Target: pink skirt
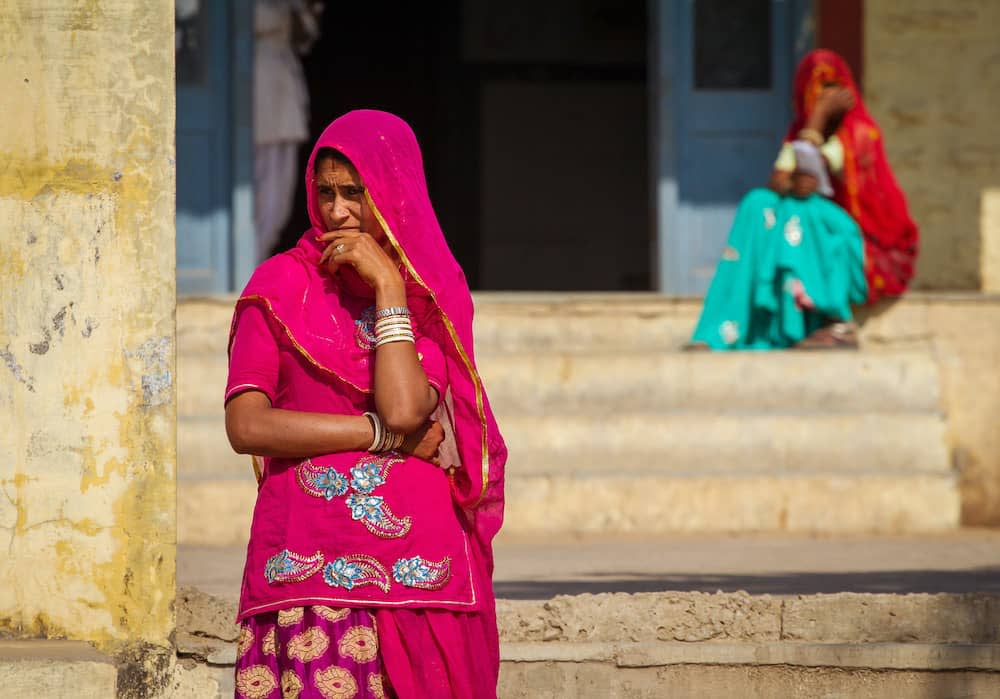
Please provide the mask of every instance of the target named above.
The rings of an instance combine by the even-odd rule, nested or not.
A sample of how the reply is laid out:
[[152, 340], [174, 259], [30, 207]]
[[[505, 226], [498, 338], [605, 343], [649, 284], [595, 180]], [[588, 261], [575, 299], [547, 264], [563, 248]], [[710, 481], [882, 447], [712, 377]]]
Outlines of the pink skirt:
[[322, 606], [309, 606], [259, 614], [245, 619], [241, 626], [237, 649], [235, 695], [237, 699], [381, 699], [396, 696], [386, 684], [374, 617], [365, 609], [340, 609]]
[[473, 614], [431, 609], [362, 609], [309, 606], [259, 614], [243, 620], [238, 644], [236, 670], [236, 699], [495, 699], [499, 664], [499, 650], [495, 615], [487, 612]]

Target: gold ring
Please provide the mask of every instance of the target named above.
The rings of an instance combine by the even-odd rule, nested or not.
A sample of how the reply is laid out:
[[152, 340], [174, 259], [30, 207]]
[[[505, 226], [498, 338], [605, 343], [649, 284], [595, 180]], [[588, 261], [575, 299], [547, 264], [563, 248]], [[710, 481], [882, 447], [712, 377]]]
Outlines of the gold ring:
[[345, 246], [342, 243], [335, 246], [334, 250], [336, 254], [341, 254], [344, 250]]

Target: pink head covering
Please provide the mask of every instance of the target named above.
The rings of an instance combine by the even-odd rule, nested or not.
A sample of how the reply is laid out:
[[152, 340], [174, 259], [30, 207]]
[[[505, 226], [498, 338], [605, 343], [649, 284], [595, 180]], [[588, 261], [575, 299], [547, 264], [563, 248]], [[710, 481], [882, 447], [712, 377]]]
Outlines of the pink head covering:
[[406, 290], [418, 333], [432, 337], [443, 350], [448, 368], [450, 420], [459, 459], [453, 479], [453, 499], [465, 510], [481, 542], [488, 543], [500, 528], [503, 516], [503, 475], [507, 452], [474, 362], [472, 330], [473, 304], [465, 276], [446, 243], [428, 195], [420, 150], [414, 133], [404, 121], [391, 114], [372, 110], [351, 111], [331, 123], [316, 142], [306, 170], [306, 186], [311, 227], [291, 252], [273, 258], [256, 270], [240, 300], [263, 302], [297, 348], [313, 366], [361, 391], [372, 392], [373, 363], [367, 353], [345, 351], [354, 343], [343, 340], [353, 336], [353, 329], [330, 327], [343, 305], [338, 281], [317, 264], [324, 244], [316, 240], [324, 230], [317, 203], [318, 195], [313, 172], [315, 158], [320, 148], [333, 148], [347, 156], [359, 172], [366, 191], [366, 200], [402, 261], [410, 281]]

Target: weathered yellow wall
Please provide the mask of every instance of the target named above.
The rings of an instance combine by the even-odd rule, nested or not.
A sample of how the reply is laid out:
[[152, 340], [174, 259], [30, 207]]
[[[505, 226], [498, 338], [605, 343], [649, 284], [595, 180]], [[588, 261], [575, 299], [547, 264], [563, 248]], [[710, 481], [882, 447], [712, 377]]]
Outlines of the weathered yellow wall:
[[106, 644], [133, 642], [167, 646], [174, 626], [175, 547], [174, 226], [174, 138], [173, 3], [168, 0], [0, 0], [0, 425], [0, 530], [4, 539], [0, 565], [0, 632], [28, 636], [63, 636]]
[[981, 216], [980, 221], [982, 253], [981, 258], [982, 288], [986, 291], [995, 293], [1000, 291], [1000, 186], [983, 190], [981, 201]]
[[1000, 2], [991, 0], [865, 0], [865, 86], [867, 105], [884, 130], [890, 161], [909, 199], [913, 214], [921, 228], [922, 240], [916, 286], [923, 288], [954, 289], [979, 289], [984, 281], [1000, 277], [1000, 256], [986, 255], [981, 242], [981, 200], [987, 188], [1000, 186], [1000, 131], [997, 127], [1000, 99]]

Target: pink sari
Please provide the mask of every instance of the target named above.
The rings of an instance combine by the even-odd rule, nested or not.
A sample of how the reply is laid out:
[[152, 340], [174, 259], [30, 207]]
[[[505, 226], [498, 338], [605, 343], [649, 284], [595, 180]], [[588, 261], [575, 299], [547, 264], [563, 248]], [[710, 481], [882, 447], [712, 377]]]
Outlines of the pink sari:
[[[446, 243], [428, 197], [418, 143], [408, 125], [389, 113], [365, 110], [348, 113], [330, 124], [316, 143], [306, 171], [309, 212], [313, 225], [294, 250], [267, 260], [258, 268], [238, 302], [230, 341], [232, 346], [241, 314], [249, 305], [261, 309], [290, 355], [296, 366], [282, 375], [272, 400], [276, 407], [357, 414], [372, 407], [374, 354], [364, 340], [371, 319], [343, 287], [317, 264], [323, 245], [316, 240], [322, 230], [312, 172], [317, 150], [330, 146], [347, 156], [361, 174], [369, 204], [403, 262], [419, 345], [436, 351], [447, 376], [447, 388], [435, 417], [445, 423], [448, 435], [442, 467], [453, 467], [452, 477], [421, 460], [392, 453], [380, 461], [365, 453], [320, 454], [306, 461], [265, 459], [252, 527], [240, 607], [240, 620], [281, 609], [320, 605], [369, 609], [376, 618], [382, 659], [391, 686], [400, 697], [495, 697], [499, 655], [492, 582], [492, 539], [501, 526], [503, 514], [503, 468], [507, 455], [473, 358], [472, 300], [462, 272]], [[367, 499], [368, 509], [351, 505]]]

